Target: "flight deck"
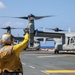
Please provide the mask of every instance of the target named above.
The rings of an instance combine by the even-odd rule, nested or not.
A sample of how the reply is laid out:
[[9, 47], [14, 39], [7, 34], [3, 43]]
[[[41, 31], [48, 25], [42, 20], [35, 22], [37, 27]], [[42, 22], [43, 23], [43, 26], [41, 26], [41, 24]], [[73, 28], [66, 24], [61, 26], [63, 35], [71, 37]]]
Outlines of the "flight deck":
[[20, 54], [22, 55], [20, 55], [23, 67], [23, 71], [24, 75], [75, 75], [75, 54], [64, 54], [66, 53], [62, 54], [64, 53], [60, 54], [55, 54], [51, 51], [52, 52], [48, 51], [50, 52], [46, 51], [25, 51]]

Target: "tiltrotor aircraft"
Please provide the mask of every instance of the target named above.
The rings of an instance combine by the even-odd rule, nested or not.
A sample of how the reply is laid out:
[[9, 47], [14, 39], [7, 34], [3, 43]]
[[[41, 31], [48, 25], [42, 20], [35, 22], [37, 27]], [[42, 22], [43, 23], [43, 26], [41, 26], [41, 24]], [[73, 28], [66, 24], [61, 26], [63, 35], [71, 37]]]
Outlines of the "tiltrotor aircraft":
[[[54, 52], [56, 54], [56, 53], [59, 53], [60, 51], [69, 51], [69, 52], [73, 52], [74, 53], [75, 52], [75, 32], [71, 32], [71, 29], [69, 28], [67, 33], [67, 30], [62, 30], [58, 28], [54, 28], [54, 29], [51, 28], [45, 28], [45, 30], [48, 29], [48, 30], [54, 30], [55, 32], [46, 32], [48, 33], [51, 34], [50, 38], [48, 38], [45, 41], [48, 40], [48, 41], [53, 41], [55, 42], [54, 45], [56, 47], [54, 49], [55, 51]], [[63, 32], [60, 32], [60, 31], [63, 31]], [[54, 36], [55, 34], [56, 36]], [[58, 37], [57, 35], [59, 35]], [[59, 37], [60, 36], [60, 37]]]
[[[55, 42], [55, 53], [59, 53], [60, 50], [72, 51], [73, 50], [74, 52], [75, 48], [75, 33], [73, 32], [57, 32], [59, 31], [52, 32], [48, 32], [35, 30], [34, 21], [35, 20], [36, 20], [47, 17], [54, 17], [52, 16], [35, 16], [32, 14], [31, 14], [26, 17], [8, 17], [11, 18], [15, 18], [24, 19], [28, 20], [28, 25], [27, 26], [29, 29], [29, 36], [30, 34], [29, 42], [29, 46], [28, 44], [29, 48], [33, 48], [34, 46], [34, 37], [44, 37], [53, 38], [53, 39]], [[58, 29], [57, 28], [57, 30], [58, 30]], [[34, 33], [35, 33], [35, 34], [34, 35]], [[20, 37], [20, 39], [21, 39], [21, 38]]]
[[[1, 29], [7, 30], [7, 33], [11, 33], [12, 35], [11, 30], [18, 29], [25, 29], [23, 28], [16, 28], [9, 26], [5, 27], [0, 28]], [[34, 49], [39, 50], [40, 48], [40, 43], [39, 39], [35, 39], [34, 42], [34, 47], [32, 49]], [[13, 34], [14, 42], [18, 43], [22, 41], [24, 38], [19, 36], [14, 36]], [[0, 45], [1, 47], [1, 43], [0, 41]], [[29, 47], [26, 49], [30, 49]]]
[[[35, 48], [36, 49], [36, 48], [40, 48], [40, 44], [38, 40], [37, 41], [34, 41], [34, 36], [36, 35], [34, 33], [37, 31], [35, 30], [35, 26], [34, 26], [34, 20], [37, 20], [42, 18], [45, 18], [45, 17], [53, 17], [53, 15], [50, 16], [34, 16], [33, 14], [31, 14], [25, 17], [8, 17], [8, 18], [19, 18], [19, 19], [25, 19], [28, 20], [27, 28], [29, 28], [29, 35], [30, 35], [30, 38], [29, 38], [29, 45], [28, 45], [30, 49], [32, 49]], [[38, 45], [35, 45], [35, 43], [37, 42]], [[19, 40], [22, 40], [22, 38], [19, 39]], [[6, 17], [6, 16], [3, 16], [3, 17]], [[18, 39], [18, 38], [17, 39]], [[37, 46], [37, 47], [36, 47]]]

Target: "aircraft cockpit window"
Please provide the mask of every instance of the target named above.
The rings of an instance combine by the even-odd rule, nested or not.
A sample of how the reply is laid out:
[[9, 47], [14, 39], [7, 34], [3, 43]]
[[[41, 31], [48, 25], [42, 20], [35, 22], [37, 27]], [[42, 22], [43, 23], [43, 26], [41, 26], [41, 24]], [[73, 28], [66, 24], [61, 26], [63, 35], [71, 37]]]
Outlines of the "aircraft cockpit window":
[[67, 45], [69, 45], [70, 39], [70, 37], [67, 37], [68, 41], [67, 40]]
[[74, 43], [74, 38], [71, 38], [71, 43]]

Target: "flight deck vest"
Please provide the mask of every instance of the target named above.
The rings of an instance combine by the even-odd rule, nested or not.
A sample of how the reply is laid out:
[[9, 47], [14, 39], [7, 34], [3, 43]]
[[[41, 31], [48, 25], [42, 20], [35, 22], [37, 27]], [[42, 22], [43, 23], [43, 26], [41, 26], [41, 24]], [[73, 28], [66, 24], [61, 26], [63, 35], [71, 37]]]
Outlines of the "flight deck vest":
[[22, 73], [23, 72], [22, 65], [20, 61], [20, 58], [17, 56], [16, 55], [15, 51], [14, 51], [12, 46], [5, 46], [1, 48], [0, 51], [0, 73], [4, 72], [6, 70], [9, 72], [18, 72]]

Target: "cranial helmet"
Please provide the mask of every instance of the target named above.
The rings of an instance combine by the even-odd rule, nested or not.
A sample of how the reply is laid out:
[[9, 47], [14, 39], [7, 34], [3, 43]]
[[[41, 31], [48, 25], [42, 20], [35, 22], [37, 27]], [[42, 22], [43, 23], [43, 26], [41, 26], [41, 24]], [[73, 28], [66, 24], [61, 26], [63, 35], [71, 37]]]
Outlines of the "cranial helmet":
[[6, 33], [2, 35], [2, 41], [1, 39], [3, 45], [4, 44], [8, 44], [6, 45], [10, 44], [9, 45], [12, 44], [13, 44], [14, 40], [13, 41], [13, 37], [10, 33]]

